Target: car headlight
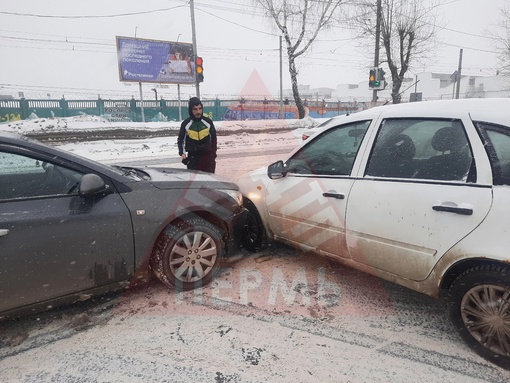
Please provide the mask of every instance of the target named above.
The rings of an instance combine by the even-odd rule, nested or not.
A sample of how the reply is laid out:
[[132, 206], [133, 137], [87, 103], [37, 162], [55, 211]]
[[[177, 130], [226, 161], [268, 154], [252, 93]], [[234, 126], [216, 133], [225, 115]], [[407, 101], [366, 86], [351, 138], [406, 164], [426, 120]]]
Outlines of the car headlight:
[[227, 194], [236, 201], [236, 203], [240, 206], [242, 206], [243, 202], [243, 197], [241, 192], [234, 190], [222, 190], [223, 192]]

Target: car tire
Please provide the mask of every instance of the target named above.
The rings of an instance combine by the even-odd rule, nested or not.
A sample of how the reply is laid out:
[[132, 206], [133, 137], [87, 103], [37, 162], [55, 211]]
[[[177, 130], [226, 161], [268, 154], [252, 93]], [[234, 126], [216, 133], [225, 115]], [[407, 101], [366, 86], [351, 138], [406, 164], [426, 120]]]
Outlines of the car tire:
[[224, 254], [224, 246], [221, 234], [217, 227], [202, 219], [197, 218], [168, 226], [158, 239], [151, 260], [151, 267], [155, 275], [167, 286], [181, 290], [190, 290], [204, 286], [211, 282], [219, 270]]
[[476, 353], [495, 364], [507, 369], [510, 369], [510, 267], [490, 265], [472, 267], [464, 272], [452, 283], [449, 291], [448, 302], [450, 315], [453, 322], [463, 339]]
[[248, 211], [248, 213], [242, 238], [242, 246], [251, 252], [256, 252], [262, 249], [266, 246], [267, 242], [267, 237], [266, 232], [259, 213], [257, 209], [254, 204], [249, 201], [244, 205]]

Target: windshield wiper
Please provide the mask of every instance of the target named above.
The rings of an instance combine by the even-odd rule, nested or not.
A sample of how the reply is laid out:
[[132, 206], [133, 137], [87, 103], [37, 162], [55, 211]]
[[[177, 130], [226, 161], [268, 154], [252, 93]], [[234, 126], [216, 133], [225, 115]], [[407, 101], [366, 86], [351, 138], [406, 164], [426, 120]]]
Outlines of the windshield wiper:
[[142, 177], [140, 177], [137, 170], [133, 168], [124, 167], [115, 165], [113, 167], [121, 171], [124, 176], [134, 179], [138, 180], [138, 181], [142, 179]]
[[119, 170], [123, 172], [123, 175], [132, 178], [134, 178], [138, 180], [150, 180], [151, 178], [149, 174], [139, 169], [135, 168], [128, 167], [116, 166]]

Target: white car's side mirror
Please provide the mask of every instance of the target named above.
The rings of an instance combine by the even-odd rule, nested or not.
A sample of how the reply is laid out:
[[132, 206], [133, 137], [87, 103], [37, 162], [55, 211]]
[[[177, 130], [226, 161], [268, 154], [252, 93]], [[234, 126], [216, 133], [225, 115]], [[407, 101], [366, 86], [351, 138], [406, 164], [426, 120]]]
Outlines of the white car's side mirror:
[[285, 175], [284, 169], [284, 165], [283, 161], [280, 160], [268, 166], [268, 170], [267, 173], [269, 178], [272, 179], [279, 179], [284, 177]]

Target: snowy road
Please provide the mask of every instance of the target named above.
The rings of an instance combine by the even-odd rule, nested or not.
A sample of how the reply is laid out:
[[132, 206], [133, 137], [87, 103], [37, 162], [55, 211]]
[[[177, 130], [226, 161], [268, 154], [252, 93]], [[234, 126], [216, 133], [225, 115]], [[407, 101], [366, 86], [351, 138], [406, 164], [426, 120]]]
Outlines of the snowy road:
[[[248, 156], [242, 152], [220, 153], [217, 159], [218, 162], [227, 165], [230, 159], [241, 158], [245, 159], [255, 157], [268, 157], [272, 158], [275, 154], [279, 158], [289, 153], [289, 148], [283, 147], [285, 148], [269, 149], [261, 149], [257, 151], [251, 150]], [[167, 166], [165, 165], [174, 166], [182, 161], [177, 157], [158, 156], [160, 157], [149, 158], [145, 157], [138, 158], [134, 157], [132, 159], [119, 161], [115, 160], [111, 161], [102, 161], [105, 163], [114, 163], [118, 165], [126, 165], [135, 163], [139, 165], [150, 166]], [[266, 163], [262, 158], [261, 166]]]
[[31, 318], [2, 324], [0, 355], [0, 378], [5, 382], [287, 382], [379, 382], [464, 382], [509, 382], [510, 374], [484, 361], [471, 352], [456, 334], [441, 303], [427, 297], [319, 258], [312, 258], [283, 246], [277, 246], [254, 257], [242, 252], [228, 262], [220, 276], [207, 288], [179, 294], [157, 282], [96, 302], [86, 302]]

